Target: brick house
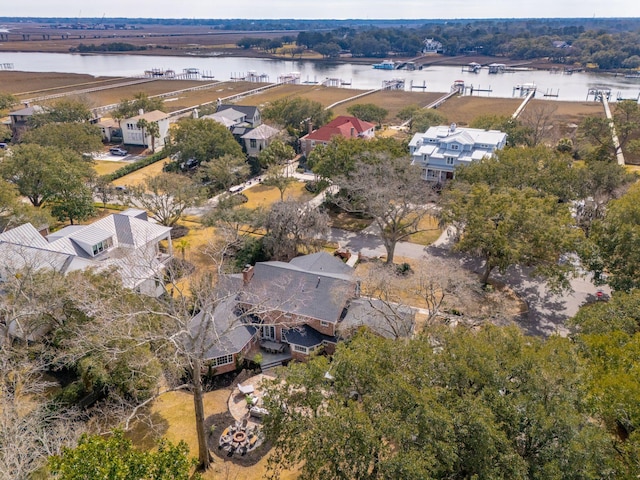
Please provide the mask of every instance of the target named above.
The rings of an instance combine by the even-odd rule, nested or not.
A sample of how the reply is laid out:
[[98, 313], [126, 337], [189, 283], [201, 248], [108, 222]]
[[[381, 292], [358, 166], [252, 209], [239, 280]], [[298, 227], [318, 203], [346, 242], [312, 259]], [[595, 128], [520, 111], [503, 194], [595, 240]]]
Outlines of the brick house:
[[375, 125], [351, 116], [339, 116], [321, 128], [312, 131], [306, 135], [300, 138], [301, 153], [306, 156], [319, 144], [328, 144], [334, 136], [341, 136], [345, 138], [360, 138], [367, 139], [374, 138], [375, 134]]

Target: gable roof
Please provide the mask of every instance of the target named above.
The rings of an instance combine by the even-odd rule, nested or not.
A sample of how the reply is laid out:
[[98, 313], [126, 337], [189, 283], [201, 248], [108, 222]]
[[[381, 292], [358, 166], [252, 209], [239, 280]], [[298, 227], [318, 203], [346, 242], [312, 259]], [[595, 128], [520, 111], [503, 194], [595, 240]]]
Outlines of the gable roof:
[[237, 111], [241, 112], [249, 118], [253, 119], [259, 111], [258, 107], [254, 106], [247, 106], [231, 104], [220, 104], [215, 112], [219, 113], [229, 109], [233, 109]]
[[29, 106], [16, 111], [12, 112], [9, 113], [10, 116], [31, 116], [35, 114], [42, 113], [44, 112], [44, 108], [38, 105], [32, 105], [34, 106]]
[[149, 122], [154, 122], [165, 119], [169, 117], [169, 115], [159, 110], [153, 110], [155, 111], [147, 112], [127, 119], [124, 121], [136, 121], [141, 119], [145, 119]]
[[240, 138], [247, 139], [264, 139], [264, 140], [272, 138], [279, 133], [278, 129], [271, 127], [265, 124], [262, 124], [257, 127], [250, 130]]
[[321, 272], [343, 274], [351, 275], [353, 269], [338, 258], [324, 251], [310, 254], [293, 258], [289, 263], [290, 264], [310, 272]]
[[303, 137], [305, 139], [320, 141], [328, 141], [333, 137], [337, 135], [347, 138], [354, 138], [360, 135], [364, 132], [375, 128], [374, 124], [361, 120], [355, 117], [345, 116], [339, 116], [319, 129], [315, 130]]
[[341, 337], [347, 337], [360, 327], [366, 327], [376, 334], [386, 338], [392, 339], [406, 337], [410, 337], [413, 333], [415, 321], [415, 311], [408, 306], [392, 304], [387, 303], [377, 299], [371, 299], [360, 298], [351, 300], [347, 313], [342, 321], [338, 326], [338, 331]]
[[[249, 283], [242, 289], [241, 300], [265, 309], [303, 316], [333, 323], [338, 322], [346, 303], [354, 294], [355, 282], [350, 273], [340, 273], [318, 270], [308, 270], [291, 263], [275, 261], [257, 263], [253, 270], [253, 275]], [[306, 264], [306, 259], [301, 261]]]

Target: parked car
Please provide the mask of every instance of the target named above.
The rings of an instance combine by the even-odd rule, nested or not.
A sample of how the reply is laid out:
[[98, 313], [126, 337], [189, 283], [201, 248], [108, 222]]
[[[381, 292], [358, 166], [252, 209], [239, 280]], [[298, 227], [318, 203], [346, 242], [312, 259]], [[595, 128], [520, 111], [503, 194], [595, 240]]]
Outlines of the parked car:
[[180, 165], [181, 170], [185, 171], [187, 170], [191, 170], [197, 167], [198, 163], [197, 159], [193, 158], [189, 158], [186, 162], [182, 162]]
[[125, 193], [127, 192], [127, 188], [124, 186], [115, 186], [116, 193], [117, 192]]
[[128, 151], [118, 147], [113, 147], [109, 149], [109, 151], [112, 155], [125, 156], [128, 154]]

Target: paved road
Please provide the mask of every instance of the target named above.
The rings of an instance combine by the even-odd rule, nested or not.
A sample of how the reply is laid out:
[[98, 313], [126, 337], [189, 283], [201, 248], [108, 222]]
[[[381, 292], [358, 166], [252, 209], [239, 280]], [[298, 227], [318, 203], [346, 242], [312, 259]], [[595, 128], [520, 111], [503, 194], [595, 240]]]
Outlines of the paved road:
[[[516, 321], [527, 333], [545, 336], [554, 334], [567, 335], [570, 331], [564, 323], [576, 313], [583, 304], [596, 301], [596, 293], [601, 288], [605, 295], [610, 295], [610, 289], [595, 286], [589, 276], [574, 279], [571, 281], [572, 293], [563, 295], [555, 295], [550, 293], [543, 280], [529, 275], [531, 268], [511, 267], [504, 274], [492, 273], [492, 278], [503, 283], [513, 289], [528, 306], [528, 312]], [[443, 232], [440, 238], [432, 245], [428, 247], [406, 242], [399, 242], [394, 255], [416, 259], [428, 256], [444, 256], [457, 258], [464, 267], [479, 275], [482, 271], [483, 262], [475, 258], [450, 252], [451, 241], [447, 232]], [[383, 244], [376, 235], [364, 233], [356, 233], [332, 228], [329, 239], [339, 243], [342, 247], [369, 257], [380, 257], [386, 255]]]

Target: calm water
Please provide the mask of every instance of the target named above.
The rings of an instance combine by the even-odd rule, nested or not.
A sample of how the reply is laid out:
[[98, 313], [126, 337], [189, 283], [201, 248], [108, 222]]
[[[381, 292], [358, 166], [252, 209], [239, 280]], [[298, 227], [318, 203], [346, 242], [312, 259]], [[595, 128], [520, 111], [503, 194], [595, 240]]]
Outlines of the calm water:
[[290, 72], [300, 72], [302, 81], [322, 81], [327, 77], [338, 78], [351, 83], [350, 89], [370, 89], [380, 87], [383, 80], [405, 78], [407, 91], [411, 83], [422, 86], [425, 81], [427, 92], [448, 92], [454, 80], [464, 80], [466, 84], [473, 84], [475, 88], [492, 89], [490, 93], [484, 91], [483, 96], [514, 97], [513, 87], [519, 84], [534, 83], [539, 87], [537, 97], [541, 98], [544, 93], [558, 94], [558, 100], [585, 101], [589, 87], [599, 86], [610, 87], [614, 101], [619, 95], [623, 98], [637, 98], [640, 93], [640, 79], [631, 79], [613, 75], [586, 73], [575, 73], [571, 75], [556, 74], [540, 71], [524, 71], [494, 75], [489, 75], [486, 69], [477, 74], [462, 72], [460, 67], [434, 66], [414, 71], [397, 70], [393, 71], [375, 70], [369, 65], [361, 65], [229, 57], [181, 57], [126, 55], [92, 55], [19, 52], [0, 52], [0, 63], [13, 63], [16, 70], [36, 72], [55, 72], [88, 74], [96, 76], [141, 76], [143, 72], [154, 68], [171, 69], [179, 73], [188, 68], [195, 68], [222, 81], [254, 71], [258, 74], [266, 74], [271, 82], [275, 82], [280, 75]]

